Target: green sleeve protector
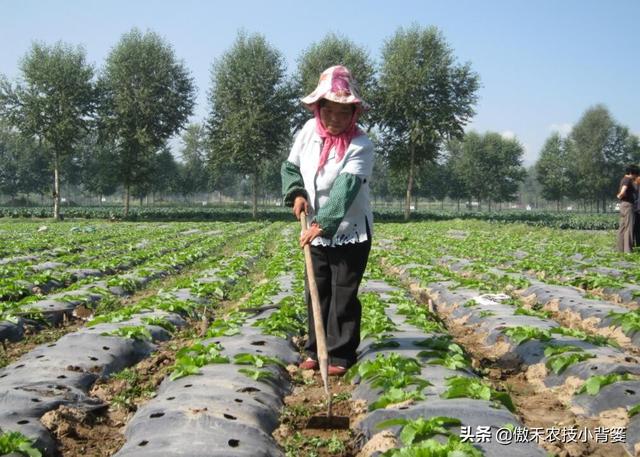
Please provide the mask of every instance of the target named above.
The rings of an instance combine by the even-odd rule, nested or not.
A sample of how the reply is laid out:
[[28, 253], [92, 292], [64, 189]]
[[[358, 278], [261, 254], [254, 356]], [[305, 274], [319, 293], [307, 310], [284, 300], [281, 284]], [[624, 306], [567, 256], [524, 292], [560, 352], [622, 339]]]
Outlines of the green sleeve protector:
[[315, 219], [323, 232], [323, 237], [331, 238], [337, 231], [339, 226], [358, 193], [362, 184], [362, 180], [355, 175], [350, 173], [342, 173], [335, 180], [330, 192], [328, 200], [325, 205], [320, 208]]
[[308, 199], [307, 193], [304, 187], [303, 179], [299, 167], [288, 161], [285, 161], [282, 165], [281, 169], [282, 187], [282, 192], [284, 199], [284, 204], [287, 206], [292, 207], [295, 199], [298, 196], [302, 196]]

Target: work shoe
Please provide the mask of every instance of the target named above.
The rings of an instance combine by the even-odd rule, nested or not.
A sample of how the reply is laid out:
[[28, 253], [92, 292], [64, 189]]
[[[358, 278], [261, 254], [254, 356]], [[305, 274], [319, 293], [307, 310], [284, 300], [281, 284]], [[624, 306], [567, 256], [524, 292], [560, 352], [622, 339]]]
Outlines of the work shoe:
[[308, 358], [299, 364], [299, 368], [305, 370], [317, 370], [319, 367], [318, 361], [311, 358]]
[[329, 365], [328, 368], [328, 375], [333, 376], [341, 376], [345, 374], [347, 370], [348, 369], [342, 366], [333, 365]]

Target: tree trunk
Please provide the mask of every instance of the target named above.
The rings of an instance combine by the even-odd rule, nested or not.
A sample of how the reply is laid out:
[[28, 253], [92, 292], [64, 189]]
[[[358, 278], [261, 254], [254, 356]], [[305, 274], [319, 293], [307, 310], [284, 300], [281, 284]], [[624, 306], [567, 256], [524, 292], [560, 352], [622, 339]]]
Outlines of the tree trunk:
[[258, 215], [258, 175], [256, 171], [252, 176], [253, 177], [252, 182], [253, 180], [252, 187], [252, 193], [253, 207], [252, 216], [254, 220], [256, 220]]
[[410, 217], [410, 212], [411, 198], [413, 183], [414, 176], [415, 158], [415, 147], [412, 142], [409, 145], [410, 157], [409, 172], [407, 188], [405, 201], [404, 216], [404, 220], [408, 221]]
[[59, 159], [58, 154], [56, 151], [54, 154], [54, 179], [53, 202], [53, 216], [55, 220], [60, 220], [60, 192], [59, 169]]
[[130, 202], [130, 184], [128, 183], [126, 184], [125, 185], [125, 198], [124, 217], [127, 218], [129, 214]]

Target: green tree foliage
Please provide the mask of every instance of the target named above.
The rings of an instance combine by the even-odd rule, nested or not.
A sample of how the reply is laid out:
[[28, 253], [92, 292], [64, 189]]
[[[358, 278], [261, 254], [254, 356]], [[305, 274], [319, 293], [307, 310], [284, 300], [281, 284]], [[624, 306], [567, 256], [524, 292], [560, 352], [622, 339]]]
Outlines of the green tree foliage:
[[606, 201], [611, 200], [618, 190], [619, 181], [624, 173], [624, 169], [627, 164], [637, 162], [640, 158], [640, 148], [638, 142], [638, 138], [632, 135], [627, 128], [616, 123], [606, 107], [602, 105], [597, 105], [586, 111], [572, 130], [569, 137], [571, 144], [569, 152], [569, 162], [572, 166], [571, 171], [575, 177], [574, 186], [576, 190], [576, 196], [588, 201], [597, 202], [599, 208], [601, 203], [604, 211]]
[[439, 201], [443, 201], [449, 192], [449, 171], [445, 163], [441, 160], [435, 160], [426, 163], [418, 170], [416, 182], [417, 182], [416, 191], [417, 195], [425, 198]]
[[462, 141], [453, 140], [448, 143], [449, 154], [448, 161], [454, 176], [450, 179], [456, 183], [459, 195], [466, 195], [475, 197], [478, 201], [495, 202], [513, 201], [516, 197], [519, 185], [526, 178], [526, 171], [522, 166], [523, 149], [516, 139], [503, 138], [499, 133], [488, 132], [482, 135], [475, 132], [468, 132]]
[[157, 194], [164, 195], [178, 193], [180, 184], [178, 165], [169, 148], [165, 146], [157, 153], [154, 161], [153, 162], [153, 175], [151, 181], [151, 191]]
[[499, 133], [486, 132], [483, 139], [485, 155], [483, 160], [480, 164], [481, 173], [488, 178], [491, 177], [488, 185], [489, 189], [487, 200], [490, 202], [505, 202], [516, 200], [519, 185], [524, 179], [526, 175], [526, 171], [522, 166], [522, 159], [524, 152], [522, 145], [515, 139], [502, 137]]
[[573, 186], [574, 180], [571, 174], [571, 165], [569, 159], [569, 148], [570, 143], [561, 137], [559, 133], [553, 133], [546, 141], [539, 158], [535, 165], [535, 170], [538, 182], [542, 185], [542, 195], [545, 199], [557, 202], [557, 209], [560, 210], [560, 203], [563, 197], [569, 196]]
[[[294, 87], [297, 97], [301, 98], [312, 92], [317, 86], [320, 74], [329, 67], [337, 65], [342, 65], [348, 68], [358, 85], [359, 93], [365, 101], [371, 100], [375, 88], [374, 65], [367, 51], [347, 38], [337, 34], [329, 33], [321, 41], [312, 44], [304, 50], [298, 59], [298, 65], [294, 80]], [[297, 127], [301, 127], [309, 116], [307, 110], [298, 102], [295, 123]], [[367, 119], [366, 115], [361, 118], [366, 124]]]
[[251, 35], [241, 32], [230, 50], [214, 63], [212, 74], [212, 88], [210, 93], [211, 113], [209, 117], [209, 126], [212, 146], [210, 158], [214, 168], [231, 164], [236, 171], [251, 177], [253, 200], [253, 217], [257, 219], [257, 198], [259, 183], [264, 166], [268, 161], [279, 160], [279, 153], [284, 142], [288, 139], [290, 131], [290, 119], [292, 112], [292, 92], [290, 84], [286, 83], [284, 61], [280, 52], [270, 46], [264, 37], [258, 34]]
[[5, 124], [0, 123], [0, 172], [0, 193], [14, 197], [21, 192], [26, 194], [35, 193], [43, 195], [50, 190], [50, 171], [47, 156], [43, 148], [34, 139], [25, 137]]
[[125, 188], [125, 215], [128, 215], [131, 186], [135, 184], [140, 188], [149, 183], [152, 176], [152, 160], [170, 137], [179, 131], [192, 113], [195, 97], [194, 83], [183, 63], [177, 60], [173, 48], [154, 32], [141, 33], [137, 28], [124, 35], [109, 54], [104, 71], [99, 81], [100, 97], [100, 122], [104, 137], [117, 145], [119, 176]]
[[119, 183], [118, 170], [118, 157], [115, 145], [107, 143], [100, 142], [96, 134], [92, 134], [87, 136], [78, 149], [78, 165], [80, 169], [80, 180], [84, 189], [94, 195], [98, 196], [100, 202], [102, 201], [102, 197], [114, 194]]
[[178, 193], [180, 184], [179, 167], [171, 152], [167, 146], [163, 146], [160, 150], [152, 155], [147, 163], [148, 167], [145, 174], [148, 176], [148, 179], [136, 181], [131, 188], [132, 195], [139, 199], [141, 205], [144, 198], [152, 195], [154, 198], [158, 196], [162, 198], [164, 195]]
[[520, 187], [521, 203], [529, 206], [532, 208], [538, 208], [540, 204], [539, 198], [542, 194], [542, 187], [537, 178], [536, 166], [532, 165], [526, 169], [526, 176]]
[[467, 167], [472, 165], [465, 163], [465, 157], [463, 153], [463, 142], [456, 139], [454, 139], [447, 142], [445, 146], [445, 151], [446, 157], [445, 168], [447, 172], [448, 183], [447, 188], [447, 196], [456, 201], [458, 205], [458, 210], [460, 210], [460, 200], [466, 200], [470, 203], [471, 194], [470, 193], [471, 185], [465, 179], [471, 175], [467, 173]]
[[182, 145], [180, 152], [182, 162], [180, 168], [180, 182], [179, 191], [184, 196], [192, 195], [198, 192], [206, 191], [209, 178], [207, 171], [208, 137], [207, 133], [203, 125], [194, 123], [187, 126], [181, 137]]
[[26, 137], [37, 138], [45, 148], [53, 174], [53, 217], [59, 219], [60, 193], [60, 173], [61, 161], [66, 157], [72, 155], [79, 141], [89, 128], [90, 118], [94, 111], [94, 102], [93, 67], [86, 63], [85, 52], [81, 47], [75, 47], [59, 42], [51, 46], [35, 42], [20, 63], [22, 80], [13, 85], [3, 77], [0, 81], [0, 115], [16, 128]]
[[376, 119], [381, 128], [385, 145], [393, 145], [393, 154], [388, 155], [391, 168], [407, 169], [407, 181], [405, 207], [405, 219], [409, 219], [411, 199], [416, 171], [419, 165], [435, 159], [443, 140], [462, 136], [463, 128], [473, 115], [479, 81], [478, 75], [472, 71], [469, 63], [460, 65], [455, 62], [453, 52], [438, 29], [434, 27], [425, 28], [415, 25], [407, 29], [400, 28], [383, 46], [377, 96], [374, 102], [376, 109]]

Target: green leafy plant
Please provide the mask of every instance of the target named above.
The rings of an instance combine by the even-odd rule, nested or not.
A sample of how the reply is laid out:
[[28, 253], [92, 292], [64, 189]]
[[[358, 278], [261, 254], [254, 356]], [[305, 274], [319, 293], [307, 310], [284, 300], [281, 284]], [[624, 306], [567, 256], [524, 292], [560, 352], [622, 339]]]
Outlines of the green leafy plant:
[[131, 339], [142, 341], [152, 341], [152, 336], [149, 330], [144, 326], [140, 325], [138, 326], [123, 326], [109, 332], [102, 332], [101, 335], [110, 336], [119, 336]]
[[144, 377], [139, 374], [135, 369], [127, 368], [112, 375], [110, 378], [124, 381], [124, 387], [115, 394], [111, 401], [113, 405], [134, 411], [138, 408], [135, 403], [136, 399], [145, 398], [151, 398], [155, 393], [155, 388], [144, 381]]
[[197, 303], [192, 301], [179, 299], [172, 295], [161, 291], [155, 297], [150, 297], [149, 301], [141, 301], [140, 303], [149, 308], [189, 316], [193, 315], [194, 311], [198, 305]]
[[[470, 362], [464, 354], [455, 352], [451, 353], [436, 353], [432, 353], [439, 356], [435, 358], [428, 360], [426, 363], [430, 365], [440, 365], [452, 370], [464, 369], [470, 367]], [[429, 351], [422, 351], [419, 355], [423, 356]]]
[[400, 347], [400, 343], [399, 342], [387, 339], [383, 339], [383, 340], [372, 343], [371, 346], [372, 349], [377, 350], [389, 348], [396, 348]]
[[421, 392], [422, 388], [412, 391], [408, 391], [401, 388], [392, 387], [385, 390], [385, 392], [377, 398], [377, 400], [369, 405], [369, 411], [384, 408], [389, 405], [400, 403], [410, 400], [416, 401], [425, 399]]
[[582, 276], [578, 276], [569, 282], [571, 285], [588, 290], [609, 288], [620, 289], [623, 287], [623, 283], [620, 279], [597, 273], [589, 273]]
[[423, 340], [413, 342], [414, 345], [438, 351], [447, 351], [452, 343], [452, 337], [449, 335], [437, 335], [439, 336], [430, 337]]
[[637, 309], [632, 311], [624, 312], [621, 313], [611, 312], [607, 316], [612, 318], [612, 322], [616, 324], [621, 326], [624, 333], [628, 334], [632, 334], [636, 332], [640, 331], [640, 313]]
[[240, 333], [240, 328], [246, 318], [245, 314], [238, 313], [229, 315], [224, 318], [217, 319], [210, 324], [206, 334], [207, 338], [215, 338], [225, 336], [232, 336]]
[[31, 457], [41, 457], [42, 455], [40, 451], [33, 447], [34, 440], [31, 439], [19, 432], [5, 432], [0, 435], [0, 455], [4, 455], [14, 453], [19, 453]]
[[175, 325], [170, 322], [166, 317], [161, 317], [155, 316], [153, 317], [144, 317], [140, 320], [147, 325], [158, 326], [166, 330], [170, 333], [175, 333], [176, 329]]
[[550, 334], [558, 334], [573, 337], [592, 344], [599, 346], [604, 346], [606, 345], [614, 347], [619, 347], [618, 343], [611, 339], [600, 335], [591, 335], [581, 330], [564, 327], [560, 326], [561, 327], [556, 327], [550, 330]]
[[532, 339], [535, 339], [543, 341], [549, 341], [551, 337], [548, 330], [544, 330], [536, 327], [528, 326], [518, 326], [514, 327], [511, 327], [504, 330], [503, 333], [508, 336], [513, 340], [516, 345], [519, 345], [523, 343]]
[[605, 375], [595, 375], [588, 378], [579, 390], [576, 391], [576, 394], [586, 393], [593, 396], [598, 394], [603, 387], [616, 382], [637, 379], [637, 378], [628, 373], [621, 374], [617, 373], [613, 373]]
[[523, 315], [536, 317], [544, 319], [550, 318], [553, 314], [549, 311], [542, 311], [526, 308], [519, 306], [514, 313], [514, 315]]
[[458, 344], [450, 342], [452, 340], [442, 337], [437, 337], [421, 341], [418, 345], [426, 346], [430, 345], [437, 349], [422, 351], [417, 354], [420, 357], [431, 357], [426, 363], [430, 365], [441, 365], [453, 370], [468, 368], [470, 363], [463, 350]]
[[176, 360], [172, 368], [173, 370], [170, 376], [170, 380], [175, 380], [186, 376], [199, 373], [202, 366], [215, 363], [229, 363], [229, 359], [221, 354], [222, 347], [218, 344], [212, 343], [206, 346], [199, 342], [197, 342], [192, 345], [181, 349], [176, 354]]
[[116, 323], [125, 321], [131, 319], [132, 316], [139, 313], [147, 308], [141, 304], [138, 304], [120, 309], [116, 311], [101, 315], [95, 317], [86, 324], [89, 327], [91, 327], [101, 323]]
[[495, 315], [495, 312], [486, 310], [479, 312], [479, 316], [482, 318], [493, 316]]
[[382, 354], [378, 354], [375, 359], [361, 362], [350, 368], [345, 375], [346, 380], [352, 380], [357, 374], [363, 379], [369, 381], [373, 387], [388, 389], [392, 387], [401, 388], [410, 385], [416, 385], [423, 388], [431, 384], [429, 381], [413, 376], [421, 372], [421, 365], [417, 360], [403, 357], [394, 352], [386, 356]]
[[237, 371], [244, 374], [248, 377], [255, 380], [264, 382], [267, 380], [274, 378], [274, 374], [267, 370], [255, 368], [242, 368]]
[[450, 435], [446, 443], [441, 443], [434, 439], [425, 440], [413, 445], [399, 449], [392, 449], [382, 454], [382, 457], [482, 457], [483, 453], [469, 443], [461, 442], [458, 436]]
[[277, 311], [273, 313], [267, 318], [257, 320], [253, 326], [260, 327], [266, 333], [272, 335], [286, 338], [293, 334], [302, 334], [306, 328], [306, 307], [301, 297], [295, 296], [287, 296], [280, 303], [280, 307]]
[[242, 365], [252, 365], [257, 368], [261, 368], [268, 365], [274, 365], [286, 368], [286, 364], [279, 359], [275, 357], [256, 354], [241, 353], [234, 356], [234, 363]]
[[420, 417], [414, 420], [402, 418], [391, 419], [377, 423], [376, 428], [381, 429], [398, 425], [402, 426], [399, 437], [403, 444], [407, 446], [423, 441], [437, 435], [452, 435], [447, 427], [457, 426], [461, 425], [461, 420], [454, 418], [441, 416], [438, 416], [427, 419]]
[[460, 376], [448, 377], [446, 383], [449, 389], [440, 396], [443, 398], [469, 398], [496, 401], [504, 405], [511, 412], [515, 411], [515, 407], [508, 393], [495, 391], [490, 385], [480, 379]]
[[632, 417], [639, 413], [640, 413], [640, 404], [637, 404], [628, 410], [628, 417]]
[[[546, 367], [552, 370], [556, 374], [562, 373], [565, 369], [574, 364], [595, 357], [595, 355], [589, 353], [579, 352], [572, 352], [574, 353], [557, 354], [549, 357], [546, 362]], [[578, 348], [580, 352], [583, 350]]]
[[125, 292], [129, 293], [133, 293], [138, 287], [135, 280], [131, 278], [121, 277], [112, 277], [107, 280], [107, 285], [110, 287], [121, 287]]

